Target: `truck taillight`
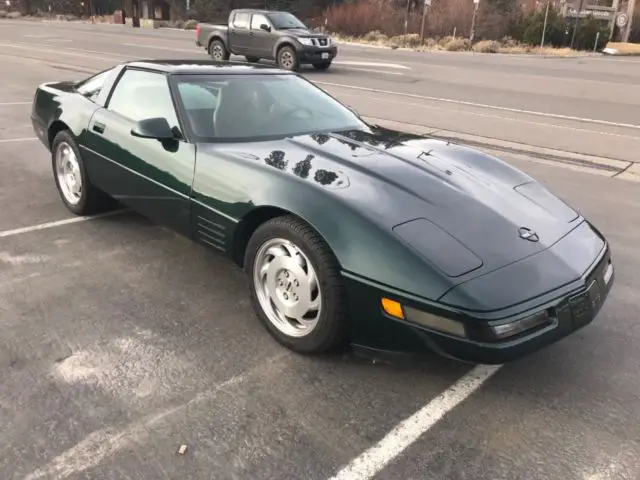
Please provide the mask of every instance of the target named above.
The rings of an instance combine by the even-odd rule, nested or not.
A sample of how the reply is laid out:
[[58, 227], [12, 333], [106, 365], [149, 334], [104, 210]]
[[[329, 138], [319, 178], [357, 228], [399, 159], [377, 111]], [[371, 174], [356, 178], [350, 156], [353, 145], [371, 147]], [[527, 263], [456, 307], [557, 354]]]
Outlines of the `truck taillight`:
[[196, 38], [198, 38], [200, 34], [200, 25], [198, 25], [200, 24], [196, 25], [195, 32]]

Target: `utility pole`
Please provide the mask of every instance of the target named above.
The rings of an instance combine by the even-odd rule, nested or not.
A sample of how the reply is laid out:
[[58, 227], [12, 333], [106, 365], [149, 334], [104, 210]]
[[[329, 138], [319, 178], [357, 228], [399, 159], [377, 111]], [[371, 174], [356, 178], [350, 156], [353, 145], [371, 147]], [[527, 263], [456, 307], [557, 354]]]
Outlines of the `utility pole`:
[[627, 9], [627, 13], [628, 19], [625, 31], [624, 32], [622, 42], [628, 42], [631, 31], [633, 19], [635, 4], [635, 0], [629, 0]]
[[570, 48], [573, 49], [573, 47], [577, 30], [580, 16], [583, 6], [583, 4], [584, 0], [580, 0], [580, 2], [578, 10], [576, 15], [572, 37], [570, 45]]
[[408, 23], [411, 0], [407, 0], [407, 7], [405, 17], [404, 28], [405, 42], [406, 40], [406, 36], [408, 33]]
[[619, 7], [619, 4], [620, 0], [613, 0], [612, 5], [612, 10], [613, 8], [611, 21], [609, 23], [610, 32], [609, 35], [609, 41], [611, 41], [615, 28], [616, 24], [615, 22]]
[[473, 13], [472, 20], [470, 35], [470, 43], [472, 44], [474, 39], [475, 33], [475, 24], [477, 12], [480, 0], [473, 0], [474, 2], [474, 9]]
[[430, 5], [431, 7], [431, 0], [424, 0], [422, 19], [421, 25], [420, 38], [420, 44], [423, 45], [424, 41], [424, 32], [426, 16], [427, 10]]
[[542, 33], [541, 44], [541, 49], [544, 45], [545, 38], [547, 23], [548, 15], [550, 3], [550, 0], [547, 0], [546, 8], [545, 13], [543, 29]]

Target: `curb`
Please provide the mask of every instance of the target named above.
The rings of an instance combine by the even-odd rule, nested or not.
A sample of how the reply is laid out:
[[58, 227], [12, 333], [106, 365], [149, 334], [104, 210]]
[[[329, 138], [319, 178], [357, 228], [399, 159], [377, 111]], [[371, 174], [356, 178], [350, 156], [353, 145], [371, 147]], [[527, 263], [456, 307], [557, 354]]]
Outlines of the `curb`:
[[438, 139], [472, 147], [479, 147], [487, 149], [541, 160], [545, 163], [560, 164], [572, 168], [576, 168], [607, 176], [640, 182], [640, 164], [632, 162], [561, 150], [496, 139], [460, 132], [456, 132], [427, 126], [394, 121], [372, 117], [362, 117], [367, 121], [391, 128], [427, 136]]

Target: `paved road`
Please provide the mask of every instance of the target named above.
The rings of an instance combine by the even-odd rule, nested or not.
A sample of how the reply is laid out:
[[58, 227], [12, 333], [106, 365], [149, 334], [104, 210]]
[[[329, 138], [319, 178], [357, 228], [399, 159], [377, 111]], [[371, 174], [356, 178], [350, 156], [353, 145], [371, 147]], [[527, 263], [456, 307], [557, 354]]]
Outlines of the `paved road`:
[[[40, 225], [73, 217], [63, 208], [52, 183], [49, 155], [33, 137], [28, 118], [33, 87], [44, 80], [75, 78], [125, 57], [184, 55], [179, 51], [125, 47], [130, 41], [103, 26], [97, 38], [80, 41], [82, 28], [0, 23], [2, 65], [0, 103], [0, 423], [0, 479], [66, 478], [275, 479], [326, 480], [381, 440], [394, 448], [403, 438], [385, 436], [397, 425], [434, 400], [473, 368], [434, 356], [422, 365], [380, 365], [346, 354], [312, 359], [291, 354], [273, 343], [251, 314], [242, 273], [219, 258], [132, 213], [41, 229]], [[640, 225], [640, 185], [585, 169], [561, 168], [519, 154], [504, 158], [536, 177], [592, 219], [611, 240], [617, 271], [617, 283], [597, 322], [552, 347], [499, 369], [481, 388], [428, 429], [423, 418], [415, 423], [421, 436], [383, 466], [376, 455], [364, 458], [365, 465], [382, 467], [376, 475], [351, 478], [384, 480], [441, 479], [557, 479], [570, 480], [635, 479], [640, 477], [640, 408], [638, 296]], [[433, 59], [471, 69], [478, 57], [418, 56], [400, 52], [377, 55], [345, 47], [345, 62], [405, 63], [426, 70]], [[167, 48], [191, 50], [178, 32], [133, 33], [125, 35]], [[353, 63], [339, 66], [332, 74], [309, 74], [315, 80], [331, 76], [354, 85], [385, 74], [363, 73]], [[411, 121], [409, 107], [382, 110], [387, 120]], [[519, 58], [486, 60], [516, 66]], [[373, 64], [372, 70], [393, 71], [401, 69]], [[174, 453], [182, 443], [189, 446], [185, 456]], [[384, 81], [400, 92], [404, 83]]]
[[[636, 153], [640, 147], [640, 60], [608, 57], [552, 58], [455, 53], [421, 53], [362, 47], [342, 46], [335, 67], [326, 72], [306, 72], [309, 78], [367, 116], [417, 124], [440, 130], [466, 133], [482, 137], [488, 142], [496, 139], [628, 161], [637, 161]], [[145, 57], [202, 58], [207, 54], [194, 45], [194, 33], [182, 31], [134, 29], [116, 26], [67, 25], [4, 21], [0, 30], [0, 53], [52, 60], [95, 69], [125, 59]]]

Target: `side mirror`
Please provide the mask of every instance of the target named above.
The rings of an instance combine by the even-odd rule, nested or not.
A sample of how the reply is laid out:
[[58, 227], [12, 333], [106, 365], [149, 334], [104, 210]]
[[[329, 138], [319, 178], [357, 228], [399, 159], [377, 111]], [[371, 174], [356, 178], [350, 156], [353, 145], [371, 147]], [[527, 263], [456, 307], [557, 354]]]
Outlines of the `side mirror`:
[[265, 31], [269, 32], [271, 31], [271, 27], [269, 25], [265, 24], [261, 24], [259, 28]]
[[151, 118], [142, 120], [136, 123], [136, 124], [131, 130], [131, 135], [142, 138], [147, 138], [161, 140], [175, 139], [175, 135], [166, 118], [160, 117], [156, 118]]

